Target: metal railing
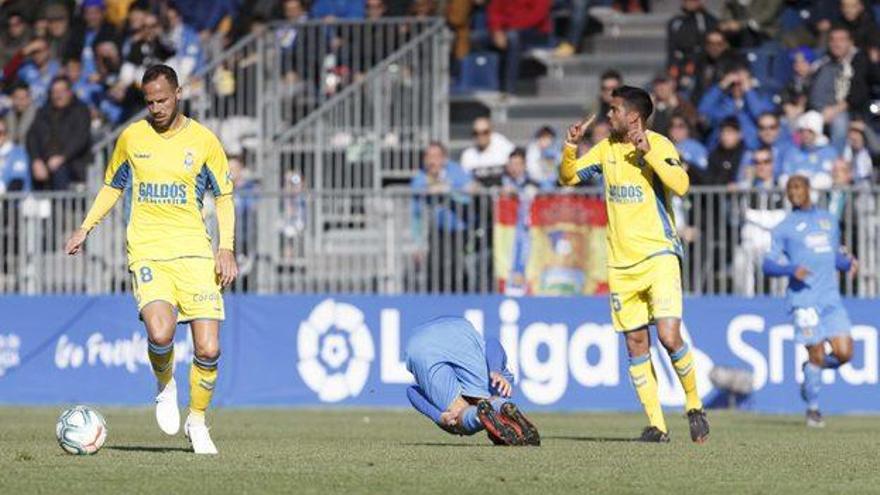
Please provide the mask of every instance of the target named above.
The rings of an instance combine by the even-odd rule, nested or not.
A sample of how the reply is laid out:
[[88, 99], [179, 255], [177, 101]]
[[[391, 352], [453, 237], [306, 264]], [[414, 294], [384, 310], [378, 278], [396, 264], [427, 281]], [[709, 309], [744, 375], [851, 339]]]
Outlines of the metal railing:
[[[510, 240], [524, 232], [531, 240], [526, 279], [538, 281], [533, 258], [561, 256], [559, 266], [588, 256], [592, 261], [592, 284], [576, 289], [575, 293], [602, 292], [604, 249], [602, 223], [593, 223], [583, 240], [570, 239], [549, 250], [549, 241], [569, 227], [545, 227], [539, 236], [534, 209], [510, 208], [503, 191], [489, 190], [466, 194], [418, 194], [406, 189], [364, 190], [313, 190], [292, 182], [282, 191], [237, 195], [236, 250], [242, 273], [231, 290], [258, 293], [497, 293], [508, 274]], [[83, 193], [15, 194], [0, 197], [0, 293], [44, 294], [49, 293], [117, 293], [130, 291], [126, 262], [124, 209], [118, 206], [90, 236], [83, 256], [68, 258], [63, 252], [64, 239], [79, 225], [92, 198]], [[728, 191], [724, 188], [695, 188], [677, 205], [677, 227], [684, 241], [683, 286], [689, 294], [779, 295], [784, 291], [785, 280], [767, 280], [760, 272], [760, 262], [769, 244], [769, 231], [787, 212], [781, 191]], [[856, 278], [841, 276], [843, 293], [859, 297], [880, 297], [880, 188], [836, 190], [817, 194], [818, 203], [839, 217], [842, 242], [861, 260]], [[579, 190], [542, 194], [530, 201], [543, 201], [548, 210], [542, 218], [557, 217], [560, 225], [585, 219], [584, 207], [603, 212], [600, 190]], [[205, 211], [210, 232], [216, 230], [209, 201]], [[531, 211], [532, 218], [526, 223], [520, 215]], [[591, 202], [587, 206], [570, 198], [583, 198]], [[506, 221], [512, 210], [515, 222]]]
[[[263, 177], [271, 187], [277, 187], [282, 178], [277, 151], [281, 147], [289, 152], [295, 136], [288, 129], [302, 123], [307, 116], [331, 102], [349, 101], [346, 96], [358, 92], [351, 87], [367, 87], [363, 80], [390, 83], [390, 79], [372, 75], [380, 67], [383, 74], [389, 70], [388, 58], [405, 51], [409, 56], [399, 57], [401, 71], [415, 68], [414, 78], [398, 77], [399, 84], [423, 84], [412, 91], [385, 92], [382, 116], [395, 123], [400, 141], [407, 142], [409, 134], [421, 132], [425, 121], [419, 112], [440, 113], [431, 122], [434, 137], [445, 137], [446, 110], [432, 110], [445, 104], [447, 74], [445, 67], [436, 66], [440, 60], [445, 64], [448, 52], [440, 51], [445, 26], [441, 19], [392, 18], [375, 21], [310, 21], [288, 24], [272, 24], [263, 32], [248, 35], [195, 73], [184, 86], [183, 112], [204, 124], [217, 134], [229, 154], [242, 155], [253, 174]], [[89, 171], [89, 188], [94, 191], [101, 183], [104, 169], [112, 153], [115, 143], [125, 124], [99, 139], [93, 147], [93, 163]], [[430, 100], [433, 109], [425, 111], [421, 97], [429, 95], [422, 81], [429, 74], [438, 80], [430, 89], [438, 94]], [[371, 117], [372, 103], [362, 98], [358, 101]], [[392, 95], [401, 97], [392, 104], [387, 98]], [[131, 120], [145, 118], [144, 111]], [[397, 119], [384, 114], [396, 111]], [[402, 97], [412, 104], [402, 105]], [[315, 184], [321, 182], [308, 177]], [[429, 67], [430, 73], [422, 74]]]

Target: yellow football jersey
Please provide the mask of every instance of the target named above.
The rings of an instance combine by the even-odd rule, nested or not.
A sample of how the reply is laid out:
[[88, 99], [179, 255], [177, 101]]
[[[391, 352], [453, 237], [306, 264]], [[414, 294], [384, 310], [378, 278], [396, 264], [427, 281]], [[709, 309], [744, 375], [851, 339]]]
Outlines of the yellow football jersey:
[[688, 176], [681, 166], [678, 154], [673, 144], [666, 137], [647, 130], [646, 135], [651, 148], [648, 154], [637, 153], [633, 144], [606, 138], [594, 146], [581, 158], [577, 158], [575, 146], [565, 144], [560, 173], [563, 183], [574, 186], [596, 174], [603, 175], [608, 218], [607, 235], [607, 246], [609, 266], [613, 268], [623, 268], [632, 266], [650, 257], [667, 252], [682, 256], [682, 247], [676, 231], [671, 204], [671, 194], [684, 195], [689, 187]]
[[129, 125], [120, 135], [105, 174], [105, 184], [120, 190], [131, 185], [131, 203], [127, 229], [127, 248], [129, 265], [145, 260], [162, 261], [185, 257], [214, 257], [212, 246], [201, 211], [203, 194], [209, 189], [217, 196], [232, 194], [233, 186], [225, 153], [219, 141], [212, 132], [192, 119], [188, 119], [175, 133], [158, 134], [145, 119]]

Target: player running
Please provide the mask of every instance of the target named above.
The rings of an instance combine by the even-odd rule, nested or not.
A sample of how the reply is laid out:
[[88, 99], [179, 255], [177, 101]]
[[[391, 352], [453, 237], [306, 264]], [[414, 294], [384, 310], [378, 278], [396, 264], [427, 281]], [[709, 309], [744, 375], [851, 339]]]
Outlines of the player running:
[[681, 337], [682, 298], [680, 264], [683, 251], [675, 229], [671, 205], [671, 194], [683, 196], [689, 188], [689, 179], [681, 164], [675, 147], [666, 137], [645, 129], [645, 123], [654, 110], [648, 92], [635, 87], [623, 86], [614, 90], [608, 116], [612, 129], [611, 135], [590, 149], [586, 155], [577, 158], [577, 146], [594, 120], [594, 116], [569, 127], [560, 171], [561, 181], [567, 185], [576, 185], [598, 174], [603, 175], [608, 219], [607, 238], [611, 315], [614, 328], [624, 334], [630, 362], [629, 371], [634, 387], [648, 417], [650, 425], [642, 431], [640, 440], [648, 442], [669, 442], [669, 436], [658, 395], [658, 386], [650, 355], [649, 325], [655, 324], [660, 341], [670, 355], [686, 396], [686, 408], [692, 441], [701, 443], [709, 437], [709, 424], [698, 392], [694, 357], [689, 346]]
[[513, 376], [506, 368], [506, 354], [497, 339], [483, 339], [467, 320], [457, 317], [442, 317], [430, 321], [415, 329], [406, 346], [407, 369], [414, 375], [417, 385], [407, 388], [407, 397], [417, 410], [434, 421], [439, 427], [452, 434], [471, 435], [485, 428], [493, 443], [504, 445], [540, 445], [540, 437], [536, 428], [509, 399], [512, 393]]
[[[791, 315], [796, 332], [796, 341], [806, 346], [809, 357], [803, 368], [804, 378], [801, 388], [802, 399], [807, 403], [806, 424], [811, 427], [824, 427], [824, 422], [818, 406], [823, 369], [837, 369], [852, 358], [853, 342], [850, 333], [851, 323], [840, 298], [838, 270], [855, 274], [859, 263], [841, 247], [837, 221], [831, 214], [812, 205], [808, 178], [795, 174], [787, 182], [785, 191], [794, 210], [772, 231], [772, 246], [763, 263], [763, 272], [769, 276], [789, 276], [787, 292], [787, 309]], [[826, 355], [824, 345], [828, 341], [833, 353]]]
[[[113, 207], [127, 187], [131, 188], [131, 209], [126, 232], [128, 263], [139, 312], [147, 330], [149, 359], [158, 383], [155, 415], [161, 431], [175, 435], [180, 428], [180, 414], [177, 403], [177, 387], [173, 376], [174, 360], [173, 340], [177, 323], [190, 322], [195, 350], [190, 373], [191, 402], [184, 431], [196, 454], [216, 454], [217, 450], [206, 427], [205, 416], [217, 379], [220, 321], [224, 320], [224, 304], [220, 289], [233, 281], [238, 271], [233, 252], [235, 215], [232, 195], [233, 187], [225, 153], [219, 141], [208, 129], [180, 113], [178, 105], [181, 94], [176, 73], [167, 65], [149, 67], [141, 80], [149, 117], [128, 126], [120, 135], [105, 174], [105, 182], [81, 226], [68, 240], [65, 249], [72, 256], [79, 252], [89, 233]], [[219, 227], [219, 249], [215, 256], [201, 212], [203, 194], [209, 189], [214, 193]]]

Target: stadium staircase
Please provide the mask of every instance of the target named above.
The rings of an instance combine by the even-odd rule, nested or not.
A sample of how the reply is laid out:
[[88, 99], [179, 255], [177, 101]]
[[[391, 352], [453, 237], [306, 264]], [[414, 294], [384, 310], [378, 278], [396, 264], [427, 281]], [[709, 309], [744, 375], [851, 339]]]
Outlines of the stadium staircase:
[[[598, 99], [600, 73], [612, 68], [623, 74], [625, 84], [647, 87], [654, 76], [664, 69], [666, 54], [666, 23], [680, 9], [680, 0], [654, 0], [652, 12], [647, 14], [623, 14], [604, 7], [591, 9], [590, 14], [602, 23], [602, 32], [589, 35], [583, 42], [581, 52], [569, 58], [557, 58], [547, 49], [533, 50], [523, 65], [523, 72], [531, 72], [532, 77], [521, 80], [517, 95], [503, 97], [494, 92], [452, 96], [451, 100], [450, 147], [451, 156], [456, 157], [472, 142], [471, 129], [473, 117], [491, 114], [496, 129], [518, 145], [525, 146], [541, 126], [549, 125], [561, 133], [574, 121], [583, 117]], [[714, 12], [719, 12], [721, 2], [714, 0], [707, 3]]]

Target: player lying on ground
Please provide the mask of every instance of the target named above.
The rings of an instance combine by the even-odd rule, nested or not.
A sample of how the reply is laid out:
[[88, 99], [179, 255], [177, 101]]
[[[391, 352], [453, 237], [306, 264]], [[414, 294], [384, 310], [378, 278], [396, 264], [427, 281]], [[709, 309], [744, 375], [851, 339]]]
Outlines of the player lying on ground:
[[540, 445], [539, 432], [510, 399], [512, 392], [513, 375], [506, 369], [506, 354], [497, 339], [484, 339], [467, 320], [457, 317], [442, 317], [430, 321], [415, 329], [406, 346], [406, 358], [407, 368], [415, 378], [417, 385], [408, 388], [407, 395], [413, 406], [447, 432], [462, 435], [471, 435], [484, 429], [494, 443], [504, 445]]
[[646, 129], [646, 122], [653, 112], [653, 105], [649, 95], [640, 88], [623, 86], [614, 90], [608, 118], [612, 127], [611, 136], [594, 145], [583, 157], [577, 158], [577, 147], [593, 121], [593, 117], [569, 127], [560, 168], [560, 180], [566, 185], [576, 185], [598, 174], [603, 176], [608, 217], [607, 240], [611, 315], [615, 330], [624, 334], [630, 362], [629, 372], [639, 398], [649, 419], [649, 426], [644, 429], [640, 439], [649, 442], [669, 442], [667, 428], [658, 396], [658, 386], [650, 355], [649, 325], [655, 324], [659, 339], [671, 358], [686, 396], [686, 408], [692, 441], [702, 443], [709, 437], [709, 424], [698, 393], [694, 356], [681, 334], [682, 298], [680, 266], [683, 250], [676, 231], [671, 204], [671, 195], [683, 196], [689, 188], [689, 180], [674, 146], [666, 137]]
[[[158, 385], [155, 415], [160, 428], [169, 435], [177, 434], [180, 424], [176, 384], [173, 377], [174, 359], [174, 334], [178, 323], [190, 322], [194, 345], [194, 355], [190, 373], [190, 407], [184, 430], [197, 454], [217, 454], [205, 422], [205, 415], [215, 387], [219, 357], [219, 327], [225, 315], [221, 287], [230, 284], [238, 274], [233, 252], [235, 213], [232, 197], [233, 187], [225, 153], [219, 141], [209, 130], [179, 112], [178, 103], [181, 94], [176, 73], [168, 66], [158, 65], [149, 68], [141, 79], [149, 118], [131, 124], [120, 135], [105, 174], [105, 182], [81, 226], [67, 241], [66, 250], [71, 256], [80, 252], [88, 234], [114, 206], [125, 190], [131, 191], [131, 210], [126, 232], [128, 267], [132, 275], [133, 292], [148, 335], [148, 354]], [[214, 193], [219, 229], [219, 249], [215, 256], [201, 212], [202, 196], [208, 189]]]
[[[789, 280], [787, 291], [787, 309], [792, 317], [797, 342], [806, 346], [809, 357], [803, 368], [804, 376], [801, 391], [802, 398], [807, 403], [806, 424], [812, 427], [824, 427], [818, 399], [824, 369], [836, 369], [850, 360], [852, 355], [853, 341], [850, 335], [851, 323], [840, 296], [838, 271], [848, 271], [851, 275], [856, 273], [859, 263], [841, 247], [838, 224], [833, 215], [812, 205], [809, 180], [805, 176], [795, 175], [788, 179], [785, 191], [793, 209], [773, 231], [771, 249], [764, 259], [763, 270], [767, 276], [787, 276]], [[825, 355], [825, 341], [831, 344], [832, 354]]]

